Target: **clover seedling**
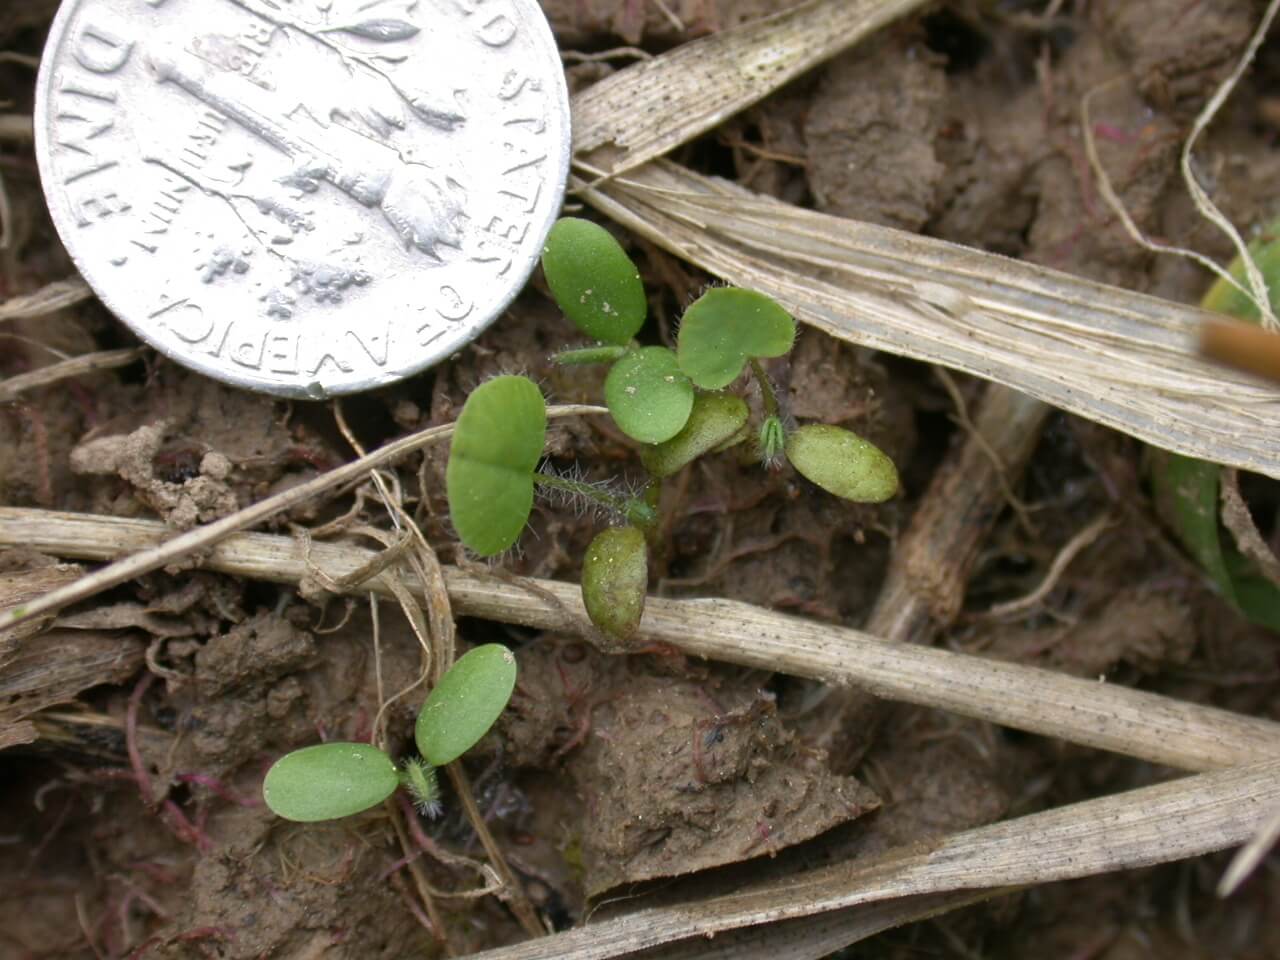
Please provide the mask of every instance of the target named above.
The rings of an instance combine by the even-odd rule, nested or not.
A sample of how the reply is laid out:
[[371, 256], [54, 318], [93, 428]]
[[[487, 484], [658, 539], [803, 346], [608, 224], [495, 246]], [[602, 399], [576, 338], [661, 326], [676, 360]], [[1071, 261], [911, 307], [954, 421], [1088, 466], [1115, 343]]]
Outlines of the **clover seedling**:
[[422, 812], [433, 816], [440, 810], [435, 768], [453, 761], [485, 735], [509, 702], [518, 671], [514, 655], [502, 645], [492, 644], [475, 648], [459, 659], [437, 684], [418, 715], [414, 737], [424, 760], [410, 758], [399, 769], [387, 754], [373, 745], [360, 743], [326, 743], [299, 749], [284, 756], [269, 769], [263, 784], [263, 798], [269, 808], [280, 817], [302, 823], [344, 818], [374, 807], [392, 795], [398, 786], [405, 786]]
[[760, 361], [787, 355], [795, 342], [796, 324], [784, 308], [765, 295], [737, 288], [713, 288], [697, 299], [684, 314], [675, 350], [637, 344], [633, 339], [643, 326], [647, 305], [637, 268], [607, 230], [584, 220], [564, 219], [553, 227], [543, 252], [543, 268], [554, 299], [579, 330], [600, 343], [555, 354], [552, 361], [565, 365], [612, 363], [603, 388], [608, 409], [622, 432], [642, 443], [641, 460], [653, 479], [643, 499], [570, 477], [535, 471], [545, 437], [545, 410], [539, 390], [524, 378], [500, 377], [472, 393], [457, 423], [447, 474], [448, 495], [455, 528], [465, 546], [486, 557], [513, 545], [530, 514], [535, 487], [600, 508], [625, 525], [597, 535], [583, 562], [583, 601], [591, 620], [606, 633], [625, 640], [635, 634], [643, 612], [648, 576], [647, 538], [656, 531], [659, 483], [698, 457], [742, 443], [750, 435], [748, 406], [743, 398], [723, 391], [749, 370], [761, 393], [763, 416], [756, 432], [757, 453], [766, 465], [776, 466], [789, 459], [801, 474], [830, 493], [858, 502], [881, 502], [896, 494], [899, 476], [891, 460], [873, 444], [842, 428], [821, 424], [792, 426]]
[[606, 383], [605, 400], [619, 428], [629, 437], [647, 443], [663, 442], [681, 431], [689, 415], [694, 394], [692, 383], [681, 370], [674, 352], [662, 347], [640, 347], [632, 341], [647, 317], [647, 304], [638, 268], [608, 231], [589, 221], [564, 217], [555, 224], [544, 247], [542, 262], [547, 282], [558, 305], [581, 332], [603, 344], [561, 352], [552, 359], [563, 365], [614, 363]]

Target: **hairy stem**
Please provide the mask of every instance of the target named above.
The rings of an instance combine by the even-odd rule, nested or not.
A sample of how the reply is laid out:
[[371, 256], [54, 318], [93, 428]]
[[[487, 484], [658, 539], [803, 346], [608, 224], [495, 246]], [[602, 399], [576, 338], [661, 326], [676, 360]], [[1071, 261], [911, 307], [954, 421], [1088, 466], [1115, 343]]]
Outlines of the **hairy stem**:
[[533, 480], [538, 486], [561, 491], [599, 505], [614, 513], [626, 518], [627, 521], [645, 529], [651, 528], [658, 520], [653, 508], [642, 500], [635, 498], [623, 498], [585, 482], [566, 477], [543, 473], [535, 473]]

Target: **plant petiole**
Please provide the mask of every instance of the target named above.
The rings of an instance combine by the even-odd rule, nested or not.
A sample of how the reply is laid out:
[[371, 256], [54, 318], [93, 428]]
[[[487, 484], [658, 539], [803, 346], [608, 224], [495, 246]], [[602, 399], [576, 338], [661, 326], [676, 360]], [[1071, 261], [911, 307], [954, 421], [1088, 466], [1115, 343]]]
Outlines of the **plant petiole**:
[[749, 361], [752, 374], [760, 386], [766, 418], [775, 418], [779, 416], [779, 405], [776, 394], [771, 381], [764, 369], [759, 359], [752, 357]]
[[572, 497], [580, 498], [599, 505], [629, 522], [644, 529], [650, 529], [656, 525], [658, 518], [655, 509], [643, 500], [637, 498], [617, 496], [586, 482], [552, 474], [538, 472], [533, 475], [535, 485], [564, 492]]
[[573, 366], [612, 363], [618, 360], [627, 353], [628, 348], [622, 346], [605, 344], [598, 346], [565, 350], [552, 355], [551, 362], [561, 366]]

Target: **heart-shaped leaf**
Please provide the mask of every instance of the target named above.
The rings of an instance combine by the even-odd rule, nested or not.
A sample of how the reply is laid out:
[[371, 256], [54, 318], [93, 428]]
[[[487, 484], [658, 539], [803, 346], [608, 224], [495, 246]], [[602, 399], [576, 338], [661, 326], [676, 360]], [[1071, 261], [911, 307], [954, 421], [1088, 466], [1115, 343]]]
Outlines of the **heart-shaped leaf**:
[[641, 459], [646, 469], [656, 477], [668, 477], [696, 458], [714, 450], [739, 433], [747, 423], [749, 412], [744, 400], [736, 395], [717, 393], [699, 393], [695, 398], [690, 415], [683, 429], [668, 441], [642, 450]]
[[633, 526], [609, 528], [596, 536], [590, 545], [583, 563], [582, 592], [585, 607], [592, 622], [602, 630], [619, 639], [626, 640], [635, 634], [642, 616], [648, 587], [647, 546], [643, 532]]
[[489, 644], [475, 648], [457, 660], [431, 692], [419, 713], [415, 728], [415, 741], [422, 756], [433, 766], [442, 766], [454, 760], [469, 749], [487, 733], [509, 702], [517, 678], [517, 665], [513, 652], [499, 644]]
[[369, 744], [332, 742], [304, 748], [285, 755], [270, 768], [263, 783], [263, 797], [268, 807], [281, 818], [301, 822], [311, 822], [335, 819], [359, 813], [380, 803], [392, 794], [400, 782], [395, 765], [385, 753]]
[[554, 298], [561, 309], [582, 332], [591, 338], [613, 344], [628, 344], [643, 324], [647, 313], [647, 304], [639, 272], [635, 264], [609, 232], [595, 223], [577, 218], [562, 218], [554, 225], [544, 246], [542, 258], [544, 273]]
[[542, 454], [546, 430], [545, 400], [535, 384], [521, 376], [500, 376], [483, 384], [470, 395], [455, 426], [446, 473], [446, 489], [452, 523], [459, 537], [469, 549], [482, 556], [491, 556], [510, 548], [520, 536], [532, 508], [534, 490], [533, 473]]
[[891, 498], [898, 490], [899, 480], [897, 470], [891, 459], [872, 443], [843, 428], [822, 424], [810, 424], [797, 429], [787, 437], [785, 450], [789, 460], [803, 476], [833, 495], [857, 502], [882, 502]]
[[733, 382], [740, 375], [748, 359], [778, 357], [789, 352], [794, 342], [796, 330], [795, 321], [780, 305], [765, 295], [737, 288], [714, 288], [695, 301], [685, 313], [680, 326], [677, 347], [680, 367], [698, 387], [709, 390], [718, 390]]
[[654, 346], [631, 351], [613, 366], [605, 382], [605, 400], [612, 416], [622, 431], [632, 438], [647, 443], [661, 443], [674, 437], [685, 425], [689, 418], [694, 398], [694, 389], [687, 376], [680, 370], [675, 353], [666, 348]]

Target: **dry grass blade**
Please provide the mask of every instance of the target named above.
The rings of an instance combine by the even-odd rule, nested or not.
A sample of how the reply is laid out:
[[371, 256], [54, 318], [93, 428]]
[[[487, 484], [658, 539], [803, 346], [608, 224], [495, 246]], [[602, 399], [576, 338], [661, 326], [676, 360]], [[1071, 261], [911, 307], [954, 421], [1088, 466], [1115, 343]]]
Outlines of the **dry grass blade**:
[[626, 960], [821, 960], [847, 946], [892, 928], [923, 920], [1012, 891], [997, 890], [980, 892], [966, 891], [913, 896], [760, 926], [743, 927], [718, 934], [712, 939], [683, 940], [639, 952], [626, 952]]
[[624, 152], [622, 162], [613, 164], [616, 151], [590, 157], [591, 165], [617, 173], [655, 158], [721, 123], [724, 119], [764, 97], [808, 69], [853, 44], [899, 16], [923, 4], [923, 0], [813, 0], [797, 8], [686, 44], [662, 56], [635, 65], [588, 88], [574, 99], [574, 151], [580, 158], [608, 145]]
[[13, 401], [22, 393], [35, 388], [47, 386], [65, 379], [103, 370], [118, 368], [132, 363], [145, 353], [145, 348], [128, 348], [117, 350], [96, 352], [73, 358], [23, 374], [0, 381], [0, 403]]
[[1273, 442], [1280, 425], [1280, 393], [1249, 378], [1216, 367], [1197, 356], [1196, 341], [1201, 324], [1211, 316], [1203, 311], [937, 240], [797, 208], [659, 160], [586, 194], [591, 202], [638, 233], [734, 283], [765, 291], [789, 306], [799, 318], [841, 339], [961, 370], [1008, 386], [1166, 449], [1280, 477], [1280, 448]]
[[[690, 654], [865, 689], [881, 697], [924, 705], [1189, 770], [1213, 770], [1280, 756], [1280, 725], [1193, 703], [1026, 666], [875, 638], [859, 631], [800, 619], [738, 602], [714, 599], [680, 600], [653, 597], [648, 600], [637, 640], [672, 645]], [[577, 584], [543, 580], [499, 579], [447, 566], [444, 573], [454, 613], [549, 630], [592, 636]], [[51, 554], [98, 560], [152, 548], [167, 532], [157, 522], [0, 507], [0, 545], [22, 544]], [[308, 551], [288, 537], [244, 533], [217, 544], [206, 557], [204, 568], [271, 582], [296, 583], [318, 566], [335, 582], [371, 561], [372, 552], [344, 544], [314, 543]], [[351, 591], [394, 596], [387, 570]]]
[[[445, 439], [452, 435], [453, 423], [430, 428], [389, 443], [379, 449], [297, 486], [265, 499], [218, 521], [197, 528], [161, 543], [151, 542], [144, 552], [118, 560], [107, 567], [64, 587], [55, 590], [29, 603], [0, 612], [0, 630], [27, 618], [39, 615], [87, 598], [215, 544], [230, 535], [361, 478], [377, 468], [422, 447]], [[608, 412], [603, 407], [568, 405], [548, 407], [548, 417]]]
[[66, 280], [52, 283], [31, 294], [11, 298], [0, 305], [0, 322], [15, 319], [24, 319], [46, 315], [92, 298], [92, 292], [86, 283], [77, 276]]
[[472, 960], [608, 960], [664, 943], [905, 897], [1057, 881], [1173, 861], [1228, 848], [1248, 839], [1280, 800], [1280, 759], [1266, 762], [1188, 778], [1060, 808], [952, 835], [927, 852], [896, 850], [871, 860], [845, 863], [694, 904], [649, 909], [532, 942], [475, 954]]

